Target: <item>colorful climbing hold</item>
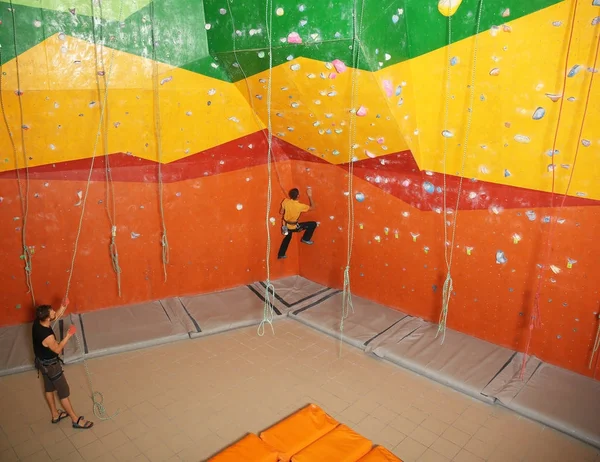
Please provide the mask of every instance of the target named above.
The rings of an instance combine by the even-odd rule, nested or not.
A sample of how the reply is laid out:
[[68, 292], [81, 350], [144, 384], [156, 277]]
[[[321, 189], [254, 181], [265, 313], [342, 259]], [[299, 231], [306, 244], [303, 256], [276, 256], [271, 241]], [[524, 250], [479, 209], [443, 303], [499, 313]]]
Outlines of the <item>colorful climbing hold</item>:
[[461, 5], [463, 0], [439, 0], [438, 5], [438, 11], [444, 16], [449, 17], [453, 16]]
[[296, 32], [292, 32], [288, 35], [287, 40], [287, 42], [293, 44], [302, 44], [302, 39], [298, 33]]

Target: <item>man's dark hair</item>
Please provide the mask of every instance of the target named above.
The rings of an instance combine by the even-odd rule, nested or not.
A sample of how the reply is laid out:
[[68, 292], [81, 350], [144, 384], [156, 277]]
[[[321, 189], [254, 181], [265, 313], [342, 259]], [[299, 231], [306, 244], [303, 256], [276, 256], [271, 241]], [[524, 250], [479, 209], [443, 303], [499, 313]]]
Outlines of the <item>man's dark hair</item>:
[[41, 305], [36, 308], [36, 319], [40, 321], [44, 321], [50, 316], [50, 312], [53, 308], [49, 305]]
[[294, 188], [289, 191], [289, 197], [293, 200], [297, 200], [299, 196], [299, 190], [296, 188]]

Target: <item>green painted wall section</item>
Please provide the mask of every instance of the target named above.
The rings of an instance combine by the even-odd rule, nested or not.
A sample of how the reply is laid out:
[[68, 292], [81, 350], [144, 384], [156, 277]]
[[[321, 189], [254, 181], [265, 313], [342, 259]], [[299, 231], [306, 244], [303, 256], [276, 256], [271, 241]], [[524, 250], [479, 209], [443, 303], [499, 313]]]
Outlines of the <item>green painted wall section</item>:
[[99, 2], [91, 0], [12, 0], [13, 6], [27, 6], [39, 9], [50, 10], [66, 13], [73, 9], [77, 15], [91, 16], [98, 13], [96, 11], [101, 3], [103, 13], [101, 17], [112, 20], [117, 20], [126, 18], [143, 7], [149, 4], [151, 0], [103, 0]]
[[[158, 0], [139, 9], [124, 20], [103, 19], [105, 10], [95, 9], [95, 17], [67, 11], [60, 11], [20, 5], [13, 5], [16, 31], [17, 54], [21, 54], [49, 37], [61, 32], [67, 35], [91, 42], [102, 43], [103, 38], [106, 45], [141, 57], [152, 58], [152, 19], [153, 13], [155, 18], [156, 60], [178, 67], [194, 64], [193, 71], [228, 81], [227, 75], [210, 58], [205, 28], [203, 2], [195, 0]], [[0, 44], [2, 44], [2, 64], [15, 57], [13, 18], [9, 2], [0, 2]], [[113, 0], [110, 8], [115, 8]]]
[[[22, 53], [49, 37], [59, 32], [92, 42], [107, 36], [107, 46], [148, 58], [152, 58], [152, 7], [156, 20], [156, 56], [158, 61], [223, 80], [236, 81], [269, 68], [265, 1], [187, 0], [123, 1], [123, 20], [119, 23], [120, 0], [104, 0], [102, 10], [98, 7], [92, 9], [92, 0], [22, 0], [13, 3], [17, 34], [17, 53]], [[437, 11], [437, 0], [356, 0], [357, 22], [360, 26], [361, 51], [360, 68], [373, 71], [429, 52], [447, 45], [447, 19]], [[273, 2], [273, 19], [272, 30], [273, 64], [278, 65], [293, 57], [305, 57], [326, 61], [338, 58], [351, 65], [354, 0], [294, 1], [281, 0]], [[555, 4], [559, 0], [505, 0], [502, 6], [483, 4], [481, 31]], [[475, 34], [477, 0], [464, 0], [452, 21], [453, 42]], [[13, 33], [13, 13], [8, 2], [0, 2], [0, 42], [2, 46], [2, 63], [14, 58]], [[294, 31], [302, 38], [302, 44], [289, 44], [286, 37]], [[502, 12], [510, 8], [510, 17], [502, 18]], [[97, 20], [93, 28], [93, 17], [104, 17]]]

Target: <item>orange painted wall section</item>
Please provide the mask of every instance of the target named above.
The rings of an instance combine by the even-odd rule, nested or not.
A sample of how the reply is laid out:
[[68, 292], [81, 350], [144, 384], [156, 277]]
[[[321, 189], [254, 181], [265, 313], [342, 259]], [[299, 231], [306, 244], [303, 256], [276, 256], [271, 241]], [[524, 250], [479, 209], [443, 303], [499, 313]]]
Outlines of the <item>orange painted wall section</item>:
[[[88, 311], [177, 295], [209, 292], [265, 279], [266, 230], [265, 225], [267, 176], [265, 167], [261, 166], [218, 175], [165, 185], [165, 211], [170, 250], [167, 284], [163, 278], [160, 217], [158, 211], [158, 188], [156, 183], [116, 183], [118, 237], [117, 241], [122, 271], [122, 298], [118, 298], [116, 280], [109, 253], [110, 226], [105, 210], [105, 182], [92, 182], [74, 270], [70, 298], [74, 311]], [[86, 189], [83, 181], [31, 181], [31, 198], [28, 225], [28, 242], [34, 247], [32, 279], [37, 303], [59, 303], [64, 294], [81, 210], [77, 192]], [[0, 278], [3, 282], [3, 308], [1, 321], [3, 325], [26, 322], [32, 319], [31, 300], [25, 292], [24, 273], [21, 259], [20, 220], [4, 220], [0, 224], [0, 242], [5, 262], [0, 268]], [[16, 181], [0, 181], [4, 217], [20, 217], [20, 210]], [[272, 278], [297, 274], [298, 268], [295, 247], [291, 247], [286, 263], [272, 268]], [[275, 216], [279, 204], [274, 204], [271, 215]], [[278, 226], [272, 226], [273, 232], [278, 234]], [[285, 175], [284, 165], [278, 168]]]
[[[453, 268], [454, 291], [449, 310], [448, 327], [514, 350], [524, 351], [536, 283], [549, 229], [539, 218], [551, 214], [552, 209], [535, 209], [538, 219], [530, 222], [525, 209], [510, 209], [497, 216], [488, 210], [460, 211]], [[433, 322], [438, 321], [445, 275], [443, 216], [432, 211], [419, 211], [363, 180], [354, 179], [354, 188], [365, 195], [365, 202], [354, 201], [355, 218], [353, 254], [351, 264], [351, 287], [353, 293]], [[534, 332], [530, 353], [547, 361], [586, 375], [594, 375], [588, 368], [600, 299], [595, 281], [596, 266], [600, 258], [600, 248], [592, 244], [600, 222], [600, 207], [563, 208], [560, 216], [566, 220], [557, 229], [550, 261], [560, 269], [560, 274], [545, 274], [540, 303], [543, 327]], [[347, 198], [343, 195], [348, 171], [335, 166], [294, 163], [298, 185], [312, 185], [317, 209], [306, 216], [321, 223], [314, 236], [319, 248], [300, 247], [300, 274], [315, 281], [341, 288], [346, 261], [347, 229]], [[496, 253], [502, 249], [508, 261], [504, 264], [496, 263]], [[578, 261], [569, 269], [566, 263], [575, 254]], [[515, 245], [513, 234], [524, 237]]]

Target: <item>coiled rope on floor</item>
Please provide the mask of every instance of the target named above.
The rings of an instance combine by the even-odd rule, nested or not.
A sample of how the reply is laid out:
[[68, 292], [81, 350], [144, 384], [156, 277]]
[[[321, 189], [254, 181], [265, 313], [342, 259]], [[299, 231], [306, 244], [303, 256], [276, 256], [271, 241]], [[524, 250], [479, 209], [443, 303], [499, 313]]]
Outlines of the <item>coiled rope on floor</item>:
[[272, 173], [271, 169], [272, 155], [272, 143], [273, 139], [272, 130], [271, 107], [272, 103], [272, 80], [273, 72], [272, 39], [271, 35], [272, 29], [272, 21], [273, 11], [272, 0], [266, 0], [266, 4], [265, 9], [267, 25], [267, 37], [269, 44], [269, 74], [267, 86], [267, 111], [268, 127], [267, 173], [268, 177], [267, 198], [265, 223], [267, 234], [266, 257], [266, 276], [264, 300], [263, 313], [263, 319], [259, 325], [257, 332], [259, 336], [264, 336], [265, 324], [268, 323], [271, 327], [272, 332], [274, 333], [273, 319], [275, 315], [273, 305], [275, 294], [275, 289], [270, 280], [271, 233], [270, 232], [270, 214], [272, 202]]
[[[448, 250], [447, 201], [446, 169], [448, 150], [448, 139], [444, 136], [443, 169], [443, 215], [444, 237], [444, 255], [447, 271], [442, 294], [442, 305], [436, 338], [442, 333], [441, 343], [444, 344], [446, 331], [450, 300], [453, 292], [453, 282], [451, 274], [454, 252], [459, 208], [467, 156], [468, 142], [472, 124], [477, 58], [479, 36], [483, 6], [483, 0], [479, 0], [478, 10], [474, 40], [474, 46], [470, 86], [469, 105], [467, 111], [467, 122], [463, 146], [459, 184], [456, 199], [450, 244]], [[446, 132], [449, 128], [449, 112], [451, 73], [450, 67], [452, 36], [452, 17], [451, 14], [448, 18], [448, 50], [446, 66], [447, 72], [444, 128]]]
[[21, 145], [25, 172], [25, 193], [23, 190], [19, 168], [18, 155], [13, 133], [11, 129], [6, 113], [2, 91], [2, 48], [0, 43], [0, 105], [2, 112], [4, 121], [9, 137], [15, 160], [15, 170], [17, 178], [21, 210], [23, 221], [21, 228], [22, 254], [20, 257], [24, 263], [25, 281], [32, 300], [32, 306], [36, 307], [35, 296], [32, 279], [32, 252], [27, 243], [27, 226], [29, 206], [29, 192], [30, 188], [29, 165], [26, 149], [24, 112], [23, 108], [19, 60], [17, 41], [16, 15], [12, 0], [9, 1], [11, 14], [13, 33], [13, 41], [17, 88], [16, 93], [18, 100], [20, 119]]

